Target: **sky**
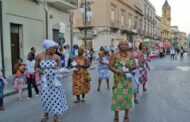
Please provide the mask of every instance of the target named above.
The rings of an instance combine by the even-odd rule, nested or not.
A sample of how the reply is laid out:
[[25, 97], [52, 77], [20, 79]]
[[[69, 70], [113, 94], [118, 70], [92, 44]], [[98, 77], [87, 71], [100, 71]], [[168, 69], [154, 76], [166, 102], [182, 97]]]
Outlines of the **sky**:
[[[178, 26], [179, 30], [179, 31], [186, 32], [188, 35], [190, 32], [190, 0], [168, 0], [168, 2], [171, 7], [171, 26]], [[157, 15], [161, 16], [162, 14], [162, 5], [164, 4], [165, 0], [149, 0], [154, 6], [156, 10]]]

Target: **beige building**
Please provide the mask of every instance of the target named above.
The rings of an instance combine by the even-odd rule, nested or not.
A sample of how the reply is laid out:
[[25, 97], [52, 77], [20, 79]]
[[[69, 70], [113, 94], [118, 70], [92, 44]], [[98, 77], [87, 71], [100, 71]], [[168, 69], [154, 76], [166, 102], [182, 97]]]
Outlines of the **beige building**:
[[144, 34], [145, 36], [150, 38], [154, 38], [156, 37], [155, 32], [156, 34], [155, 30], [156, 26], [156, 17], [155, 8], [151, 3], [149, 0], [144, 0]]
[[[97, 0], [93, 2], [91, 2], [91, 7], [93, 14], [93, 15], [89, 20], [87, 26], [88, 29], [87, 44], [88, 47], [92, 47], [97, 51], [99, 50], [100, 46], [111, 45], [113, 45], [116, 49], [118, 44], [118, 43], [121, 38], [123, 35], [127, 36], [129, 41], [133, 41], [133, 36], [137, 34], [142, 34], [143, 32], [143, 2], [140, 0]], [[83, 40], [84, 38], [84, 20], [82, 15], [79, 10], [75, 11], [73, 24], [75, 29], [75, 32], [74, 43], [79, 44], [84, 44]], [[80, 6], [80, 1], [79, 4]]]
[[170, 35], [171, 43], [174, 44], [174, 43], [178, 45], [179, 46], [184, 46], [186, 42], [187, 38], [187, 36], [185, 32], [180, 32], [178, 26], [171, 26], [170, 29]]
[[160, 31], [161, 27], [160, 29], [161, 25], [160, 27], [161, 23], [161, 17], [157, 16], [156, 15], [155, 22], [155, 26], [154, 30], [155, 34], [154, 32], [155, 36], [155, 39], [160, 39], [161, 37], [161, 29]]
[[187, 39], [187, 34], [184, 32], [179, 32], [179, 45], [184, 47]]
[[162, 14], [161, 29], [161, 37], [162, 39], [167, 40], [170, 38], [170, 33], [171, 19], [171, 8], [167, 0], [166, 0], [163, 6], [162, 7]]
[[69, 11], [77, 8], [78, 3], [74, 0], [18, 0], [0, 0], [1, 6], [2, 13], [1, 11], [2, 26], [1, 43], [0, 64], [4, 69], [6, 76], [12, 75], [13, 71], [13, 65], [16, 59], [21, 58], [26, 59], [28, 53], [31, 47], [35, 47], [37, 49], [37, 53], [44, 50], [41, 45], [42, 42], [46, 37], [50, 39], [58, 40], [61, 26], [62, 24], [64, 27], [64, 38], [66, 39], [66, 43], [70, 43], [70, 15]]

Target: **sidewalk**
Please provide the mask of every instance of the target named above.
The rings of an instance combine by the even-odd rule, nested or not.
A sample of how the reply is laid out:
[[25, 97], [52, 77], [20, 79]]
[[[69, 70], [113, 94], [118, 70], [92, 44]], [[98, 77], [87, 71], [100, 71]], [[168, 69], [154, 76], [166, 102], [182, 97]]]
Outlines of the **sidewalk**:
[[[14, 76], [11, 76], [7, 78], [8, 85], [4, 88], [4, 97], [6, 97], [17, 93], [14, 88], [13, 86], [13, 82]], [[97, 63], [96, 62], [90, 66], [89, 70], [93, 70], [93, 69], [97, 68]], [[69, 73], [64, 75], [63, 78], [66, 78], [72, 75], [72, 72]], [[24, 85], [23, 91], [24, 89], [24, 91], [27, 90], [27, 85]]]

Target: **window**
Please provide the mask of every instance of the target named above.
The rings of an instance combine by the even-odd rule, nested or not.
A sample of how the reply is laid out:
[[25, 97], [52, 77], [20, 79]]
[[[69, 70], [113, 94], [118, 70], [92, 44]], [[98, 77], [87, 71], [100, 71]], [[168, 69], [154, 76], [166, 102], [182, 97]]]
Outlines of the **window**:
[[138, 27], [137, 23], [138, 25], [137, 21], [135, 21], [134, 28], [135, 29], [137, 29], [137, 25]]
[[121, 19], [121, 26], [124, 26], [124, 16], [122, 14]]
[[111, 12], [111, 22], [115, 22], [115, 11], [113, 9]]
[[129, 18], [129, 28], [131, 28], [131, 18]]

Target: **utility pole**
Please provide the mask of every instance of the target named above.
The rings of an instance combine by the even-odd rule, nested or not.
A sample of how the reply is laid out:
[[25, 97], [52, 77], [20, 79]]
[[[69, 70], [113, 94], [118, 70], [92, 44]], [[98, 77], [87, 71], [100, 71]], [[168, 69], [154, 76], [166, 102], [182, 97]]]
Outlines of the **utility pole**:
[[47, 4], [46, 0], [44, 0], [44, 5], [45, 19], [45, 25], [46, 35], [46, 39], [48, 39], [48, 15]]
[[84, 5], [85, 3], [84, 7], [85, 11], [84, 17], [85, 21], [85, 36], [84, 40], [85, 42], [84, 41], [85, 47], [86, 49], [87, 43], [87, 38], [86, 40], [87, 34], [87, 4], [86, 0], [84, 0]]
[[73, 45], [73, 12], [70, 12], [70, 23], [71, 21], [70, 26], [70, 36], [71, 44], [70, 42], [71, 46], [72, 49]]

